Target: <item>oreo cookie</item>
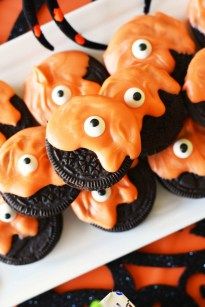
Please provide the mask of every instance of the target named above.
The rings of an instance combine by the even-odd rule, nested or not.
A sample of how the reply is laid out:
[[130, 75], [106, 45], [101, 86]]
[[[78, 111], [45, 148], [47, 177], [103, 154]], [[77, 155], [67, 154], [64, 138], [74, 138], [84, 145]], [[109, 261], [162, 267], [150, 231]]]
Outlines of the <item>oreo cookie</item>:
[[136, 167], [130, 169], [127, 174], [117, 183], [109, 188], [96, 191], [82, 191], [71, 206], [78, 218], [87, 223], [93, 224], [95, 226], [104, 230], [114, 232], [126, 231], [135, 227], [145, 219], [151, 210], [155, 199], [156, 191], [156, 185], [154, 176], [146, 162], [141, 160]]
[[170, 16], [160, 12], [158, 12], [153, 15], [141, 15], [136, 17], [125, 24], [115, 33], [108, 45], [108, 47], [104, 54], [104, 58], [105, 64], [110, 74], [114, 73], [120, 69], [135, 65], [141, 63], [145, 63], [162, 69], [166, 71], [176, 79], [181, 84], [183, 84], [187, 66], [196, 50], [196, 45], [190, 34], [186, 22], [178, 20]]
[[32, 72], [28, 77], [25, 83], [25, 89], [24, 98], [27, 105], [33, 115], [41, 125], [46, 125], [53, 111], [58, 108], [58, 106], [67, 102], [74, 96], [98, 94], [100, 87], [103, 82], [109, 75], [104, 66], [97, 60], [91, 56], [81, 51], [63, 51], [65, 52], [56, 53], [45, 60], [39, 65], [33, 68]]
[[163, 151], [148, 158], [151, 167], [158, 177], [163, 186], [173, 193], [180, 196], [192, 198], [200, 198], [205, 197], [205, 148], [205, 127], [199, 125], [195, 123], [190, 118], [186, 120], [183, 128], [177, 138], [176, 142]]
[[1, 170], [0, 177], [0, 189], [3, 199], [14, 209], [20, 213], [40, 217], [50, 217], [58, 214], [67, 208], [79, 194], [79, 190], [76, 189], [64, 184], [60, 177], [55, 172], [47, 156], [45, 145], [45, 127], [40, 126], [22, 130], [13, 136], [3, 144], [0, 150], [0, 166]]
[[0, 240], [0, 261], [1, 261], [7, 264], [18, 265], [23, 265], [35, 262], [43, 258], [48, 255], [57, 243], [60, 237], [62, 229], [62, 216], [60, 215], [44, 219], [37, 219], [33, 217], [24, 216], [19, 214], [14, 211], [5, 203], [1, 199], [0, 208], [0, 227], [1, 231]]
[[[95, 190], [104, 189], [119, 181], [126, 173], [132, 164], [132, 160], [139, 156], [141, 149], [141, 140], [136, 118], [123, 103], [117, 103], [112, 99], [95, 95], [91, 96], [82, 96], [72, 98], [69, 103], [62, 106], [53, 114], [47, 126], [46, 136], [47, 140], [46, 145], [49, 158], [59, 176], [69, 185], [82, 189]], [[55, 124], [60, 122], [62, 125]]]
[[143, 127], [141, 132], [142, 150], [142, 156], [152, 155], [161, 151], [168, 147], [176, 138], [183, 126], [185, 120], [188, 116], [187, 110], [184, 105], [184, 102], [182, 94], [174, 95], [167, 93], [163, 91], [159, 91], [159, 95], [164, 103], [166, 110], [165, 114], [157, 118], [154, 118], [150, 116], [145, 116], [143, 122]]
[[100, 91], [100, 95], [111, 97], [117, 102], [119, 101], [125, 104], [135, 116], [137, 120], [138, 126], [141, 130], [142, 148], [142, 155], [145, 156], [161, 151], [172, 143], [182, 128], [184, 120], [187, 116], [187, 112], [184, 106], [183, 98], [180, 92], [180, 86], [166, 71], [147, 64], [138, 64], [133, 67], [120, 70], [108, 78], [104, 83]]
[[0, 100], [1, 104], [0, 127], [0, 142], [1, 144], [8, 138], [19, 131], [25, 128], [35, 126], [37, 125], [37, 123], [29, 111], [23, 100], [15, 94], [14, 90], [6, 83], [0, 80]]
[[205, 70], [204, 66], [205, 60], [205, 48], [196, 53], [189, 66], [187, 72], [184, 85], [183, 87], [184, 91], [184, 100], [188, 109], [190, 115], [193, 119], [195, 121], [201, 125], [205, 125], [205, 89], [204, 91], [205, 85]]

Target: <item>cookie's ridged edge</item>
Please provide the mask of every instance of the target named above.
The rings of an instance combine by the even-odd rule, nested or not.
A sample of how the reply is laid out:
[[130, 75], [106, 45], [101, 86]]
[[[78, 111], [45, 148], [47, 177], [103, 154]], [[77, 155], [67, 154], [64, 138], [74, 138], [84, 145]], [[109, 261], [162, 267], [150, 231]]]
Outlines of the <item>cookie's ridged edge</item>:
[[58, 166], [51, 152], [51, 147], [53, 151], [55, 149], [46, 139], [46, 147], [48, 156], [56, 172], [64, 181], [67, 184], [78, 189], [84, 189], [92, 191], [93, 190], [98, 190], [107, 188], [118, 182], [126, 173], [129, 169], [131, 167], [132, 161], [129, 157], [126, 157], [118, 171], [114, 173], [110, 173], [110, 176], [99, 180], [95, 179], [96, 180], [89, 181], [85, 179], [74, 178], [68, 174]]
[[45, 247], [43, 251], [40, 251], [38, 258], [32, 259], [28, 259], [25, 261], [26, 260], [22, 258], [18, 259], [13, 259], [10, 257], [0, 255], [0, 261], [10, 265], [24, 265], [33, 263], [38, 261], [42, 259], [46, 256], [51, 252], [58, 242], [61, 236], [62, 231], [63, 227], [63, 219], [62, 215], [58, 215], [58, 216], [48, 218], [52, 221], [53, 225], [53, 230], [52, 235], [49, 239], [49, 244]]

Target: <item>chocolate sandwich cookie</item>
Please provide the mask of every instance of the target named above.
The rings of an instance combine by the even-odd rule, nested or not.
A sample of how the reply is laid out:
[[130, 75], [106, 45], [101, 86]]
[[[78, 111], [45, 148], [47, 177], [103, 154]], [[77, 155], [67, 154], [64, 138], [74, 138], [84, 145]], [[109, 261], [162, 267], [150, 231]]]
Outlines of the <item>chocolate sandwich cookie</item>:
[[136, 117], [139, 126], [141, 130], [142, 146], [142, 155], [149, 155], [157, 152], [167, 147], [173, 142], [180, 131], [183, 125], [184, 120], [187, 114], [186, 109], [183, 102], [183, 98], [180, 92], [180, 86], [166, 71], [147, 64], [138, 64], [133, 67], [125, 68], [118, 71], [108, 78], [103, 84], [99, 94], [113, 98], [117, 102], [119, 101], [125, 104]]
[[27, 79], [25, 83], [25, 89], [24, 98], [27, 105], [33, 115], [41, 125], [46, 125], [53, 111], [59, 106], [69, 101], [74, 96], [98, 94], [100, 87], [103, 82], [109, 75], [106, 69], [101, 63], [91, 56], [81, 51], [64, 51], [53, 55], [48, 58], [39, 65], [33, 68], [32, 72]]
[[190, 0], [188, 13], [189, 21], [192, 33], [194, 36], [200, 48], [204, 48], [205, 46], [205, 5], [203, 0]]
[[157, 174], [159, 179], [163, 186], [167, 188], [170, 191], [177, 195], [193, 198], [200, 198], [205, 197], [205, 127], [201, 126], [189, 119], [187, 119], [175, 143], [163, 151], [155, 155], [150, 156], [148, 159], [152, 170]]
[[37, 125], [37, 123], [31, 114], [24, 102], [20, 97], [16, 95], [14, 91], [6, 82], [0, 81], [0, 101], [1, 105], [0, 120], [0, 146], [8, 138], [17, 132], [25, 128], [35, 126]]
[[105, 64], [110, 74], [112, 74], [122, 68], [135, 65], [139, 63], [144, 63], [151, 64], [165, 70], [170, 74], [181, 84], [183, 84], [188, 62], [190, 61], [196, 49], [195, 43], [190, 36], [186, 22], [178, 20], [172, 17], [159, 12], [154, 15], [144, 15], [138, 16], [122, 26], [114, 35], [108, 45], [108, 47], [104, 54], [104, 58]]
[[71, 206], [77, 217], [83, 221], [94, 225], [104, 230], [115, 232], [125, 231], [134, 228], [144, 220], [151, 210], [155, 199], [156, 191], [156, 185], [154, 176], [146, 162], [140, 161], [135, 167], [130, 169], [127, 174], [119, 182], [108, 188], [95, 191], [81, 191], [76, 199]]
[[130, 167], [133, 159], [135, 159], [139, 156], [141, 149], [141, 145], [140, 134], [136, 118], [128, 108], [122, 102], [115, 103], [114, 99], [100, 96], [94, 95], [92, 96], [85, 96], [73, 97], [68, 104], [59, 107], [48, 122], [46, 135], [47, 143], [47, 150], [49, 158], [59, 176], [69, 185], [82, 189], [95, 190], [104, 189], [112, 185], [121, 179], [126, 173]]
[[204, 125], [205, 127], [205, 65], [204, 67], [205, 59], [205, 48], [196, 53], [194, 57], [190, 63], [188, 68], [183, 89], [184, 89], [184, 99], [188, 108], [190, 116], [192, 117], [194, 121], [198, 122], [200, 125]]
[[68, 207], [80, 192], [76, 189], [65, 185], [61, 178], [56, 174], [47, 156], [45, 145], [45, 127], [38, 126], [40, 127], [27, 128], [17, 133], [5, 142], [0, 149], [0, 191], [4, 200], [14, 209], [18, 212], [26, 215], [30, 215], [40, 217], [47, 217], [57, 215]]
[[13, 210], [1, 199], [0, 204], [0, 261], [4, 262], [8, 264], [17, 265], [23, 265], [35, 262], [45, 257], [54, 247], [57, 243], [60, 237], [62, 229], [62, 216], [59, 215], [54, 217], [39, 219], [32, 217], [25, 216], [17, 213]]

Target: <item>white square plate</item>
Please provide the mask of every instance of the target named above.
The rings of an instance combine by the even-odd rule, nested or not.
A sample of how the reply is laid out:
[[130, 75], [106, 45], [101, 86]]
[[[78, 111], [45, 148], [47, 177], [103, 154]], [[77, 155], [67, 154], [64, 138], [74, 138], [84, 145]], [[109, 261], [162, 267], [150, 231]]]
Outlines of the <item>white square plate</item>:
[[[158, 187], [158, 191], [154, 209], [146, 221], [136, 228], [128, 232], [115, 234], [104, 232], [79, 221], [69, 209], [65, 214], [63, 235], [55, 249], [44, 259], [34, 264], [18, 267], [0, 264], [0, 307], [13, 306], [25, 300], [86, 272], [130, 252], [199, 220], [205, 217], [205, 200], [194, 200], [179, 198]], [[143, 12], [143, 0], [99, 0], [67, 15], [69, 22], [88, 38], [97, 41], [107, 43], [117, 27], [134, 16]], [[5, 80], [16, 88], [20, 94], [23, 81], [33, 65], [37, 64], [51, 53], [41, 47], [32, 34], [28, 33], [0, 47], [0, 79]], [[188, 0], [153, 0], [151, 11], [160, 10], [180, 18], [185, 17]], [[56, 51], [71, 49], [80, 49], [66, 38], [56, 27], [52, 21], [43, 28], [47, 38], [57, 47]], [[101, 52], [86, 50], [97, 58], [101, 59]]]

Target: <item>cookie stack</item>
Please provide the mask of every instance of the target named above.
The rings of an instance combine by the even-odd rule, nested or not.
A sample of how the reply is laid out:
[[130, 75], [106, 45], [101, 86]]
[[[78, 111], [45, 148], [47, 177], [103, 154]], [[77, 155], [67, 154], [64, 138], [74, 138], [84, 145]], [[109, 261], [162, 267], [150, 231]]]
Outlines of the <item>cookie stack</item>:
[[24, 103], [19, 97], [16, 105], [16, 96], [7, 84], [2, 83], [2, 101], [5, 105], [5, 117], [1, 118], [0, 179], [0, 191], [3, 199], [0, 205], [2, 234], [0, 245], [1, 259], [7, 263], [22, 264], [33, 262], [43, 257], [54, 247], [60, 236], [62, 225], [61, 213], [70, 205], [80, 220], [107, 231], [117, 232], [132, 229], [145, 219], [153, 207], [156, 191], [155, 173], [164, 186], [178, 195], [193, 197], [205, 197], [205, 176], [203, 143], [204, 137], [204, 120], [203, 115], [204, 105], [203, 62], [205, 50], [197, 52], [197, 44], [190, 34], [187, 23], [161, 13], [153, 15], [137, 17], [121, 27], [112, 38], [104, 55], [104, 60], [107, 70], [95, 59], [81, 51], [67, 51], [55, 54], [34, 68], [25, 83]]

